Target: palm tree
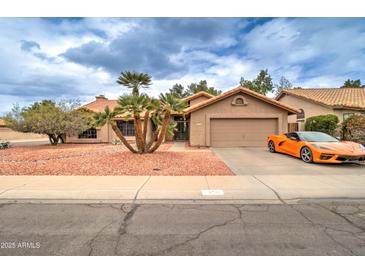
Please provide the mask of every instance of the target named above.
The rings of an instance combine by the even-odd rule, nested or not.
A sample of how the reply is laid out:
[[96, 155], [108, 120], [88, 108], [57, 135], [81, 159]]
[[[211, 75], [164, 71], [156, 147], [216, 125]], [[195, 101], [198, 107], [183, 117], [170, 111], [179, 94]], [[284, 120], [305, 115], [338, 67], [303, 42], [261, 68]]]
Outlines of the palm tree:
[[[169, 93], [164, 94], [160, 94], [160, 103], [157, 111], [157, 115], [159, 115], [163, 118], [161, 127], [157, 127], [158, 132], [158, 136], [155, 144], [151, 148], [151, 142], [147, 147], [148, 153], [153, 153], [162, 143], [165, 137], [168, 130], [172, 130], [173, 125], [171, 122], [171, 113], [174, 112], [181, 113], [186, 106], [186, 102], [182, 100], [175, 97]], [[153, 143], [153, 138], [152, 141]]]
[[[154, 109], [154, 105], [151, 100], [148, 96], [144, 95], [138, 96], [133, 95], [129, 96], [121, 96], [118, 101], [118, 107], [116, 107], [116, 111], [121, 114], [126, 118], [133, 117], [134, 123], [136, 143], [138, 151], [138, 153], [144, 153], [146, 149], [147, 126], [150, 118], [150, 111]], [[142, 125], [142, 115], [144, 120]]]
[[123, 135], [123, 134], [119, 129], [113, 119], [117, 114], [118, 113], [114, 110], [110, 110], [109, 106], [106, 106], [103, 112], [97, 113], [96, 113], [94, 117], [96, 126], [104, 126], [106, 123], [108, 126], [107, 130], [108, 138], [109, 141], [109, 126], [110, 124], [113, 130], [126, 147], [132, 151], [135, 149], [128, 143], [128, 142]]
[[147, 88], [152, 84], [151, 80], [151, 76], [145, 73], [140, 73], [128, 71], [126, 71], [121, 73], [117, 80], [117, 83], [132, 89], [132, 95], [138, 96], [139, 94], [139, 89], [142, 88]]

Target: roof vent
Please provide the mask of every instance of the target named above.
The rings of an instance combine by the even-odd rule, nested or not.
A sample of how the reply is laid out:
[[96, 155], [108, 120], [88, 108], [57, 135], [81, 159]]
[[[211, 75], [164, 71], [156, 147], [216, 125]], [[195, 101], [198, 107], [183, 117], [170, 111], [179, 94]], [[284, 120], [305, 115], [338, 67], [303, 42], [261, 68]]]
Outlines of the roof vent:
[[100, 95], [95, 97], [97, 101], [98, 100], [108, 100], [104, 95]]

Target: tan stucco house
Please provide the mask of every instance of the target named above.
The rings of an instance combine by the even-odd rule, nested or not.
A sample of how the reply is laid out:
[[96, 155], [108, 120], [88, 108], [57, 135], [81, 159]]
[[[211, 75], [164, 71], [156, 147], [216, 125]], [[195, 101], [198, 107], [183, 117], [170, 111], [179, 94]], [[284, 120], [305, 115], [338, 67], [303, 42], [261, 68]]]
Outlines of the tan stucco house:
[[289, 127], [293, 130], [304, 130], [305, 120], [310, 117], [319, 115], [334, 114], [338, 116], [340, 122], [355, 113], [365, 114], [365, 88], [312, 88], [310, 89], [292, 89], [284, 90], [275, 98], [280, 102], [290, 105], [300, 110], [300, 112], [296, 115], [290, 115], [288, 119]]
[[[188, 105], [183, 114], [176, 114], [171, 117], [177, 122], [177, 130], [173, 139], [177, 141], [187, 141], [193, 146], [207, 146], [224, 147], [247, 146], [264, 146], [268, 136], [272, 134], [279, 134], [287, 132], [288, 120], [288, 115], [296, 114], [300, 111], [286, 104], [267, 97], [242, 87], [238, 87], [216, 96], [203, 92], [197, 93], [184, 99]], [[106, 125], [100, 128], [91, 129], [79, 135], [67, 139], [67, 142], [111, 142], [116, 137], [113, 131]], [[97, 112], [102, 111], [107, 104], [111, 109], [117, 105], [117, 100], [109, 100], [103, 96], [97, 96], [95, 101], [81, 107]], [[126, 121], [121, 117], [116, 117], [117, 124], [125, 136], [133, 138], [134, 134], [133, 121]], [[153, 125], [149, 123], [149, 128], [148, 132], [152, 132]]]

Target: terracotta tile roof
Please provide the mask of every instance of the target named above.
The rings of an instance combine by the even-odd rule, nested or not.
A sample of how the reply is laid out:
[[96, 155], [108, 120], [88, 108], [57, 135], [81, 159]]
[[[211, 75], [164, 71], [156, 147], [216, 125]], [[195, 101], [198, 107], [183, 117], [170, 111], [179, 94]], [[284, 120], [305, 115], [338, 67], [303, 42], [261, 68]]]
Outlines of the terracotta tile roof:
[[91, 102], [80, 107], [81, 108], [87, 109], [92, 111], [95, 112], [100, 112], [104, 111], [105, 107], [108, 106], [111, 110], [115, 108], [117, 105], [117, 100], [110, 100], [102, 96], [97, 96], [95, 101]]
[[309, 88], [307, 89], [290, 89], [282, 91], [276, 98], [278, 100], [285, 94], [290, 94], [299, 97], [304, 98], [313, 102], [325, 105], [336, 108], [345, 108], [365, 109], [365, 88]]
[[5, 127], [6, 125], [5, 120], [0, 118], [0, 127]]
[[239, 87], [233, 89], [229, 91], [223, 93], [210, 99], [189, 107], [184, 110], [184, 112], [189, 113], [197, 110], [212, 104], [223, 99], [240, 92], [244, 93], [268, 103], [284, 109], [291, 113], [295, 114], [299, 112], [299, 110], [293, 107], [287, 105], [268, 97], [255, 92], [243, 87], [239, 86]]
[[204, 91], [199, 91], [201, 92], [198, 92], [194, 94], [184, 98], [181, 100], [187, 101], [187, 102], [195, 99], [202, 96], [209, 98], [211, 98], [215, 97], [215, 96], [211, 94]]

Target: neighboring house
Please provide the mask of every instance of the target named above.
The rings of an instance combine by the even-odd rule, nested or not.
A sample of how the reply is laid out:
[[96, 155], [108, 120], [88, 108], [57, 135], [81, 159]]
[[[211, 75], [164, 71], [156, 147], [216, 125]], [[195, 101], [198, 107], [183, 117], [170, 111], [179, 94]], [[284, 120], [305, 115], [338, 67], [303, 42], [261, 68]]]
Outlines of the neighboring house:
[[0, 118], [0, 128], [2, 128], [6, 127], [6, 124], [4, 120]]
[[[297, 114], [298, 110], [295, 108], [242, 87], [241, 86], [216, 96], [203, 92], [197, 93], [184, 99], [188, 105], [183, 114], [176, 114], [171, 117], [177, 122], [177, 128], [173, 140], [189, 141], [190, 145], [195, 146], [209, 146], [224, 147], [247, 146], [265, 146], [267, 137], [272, 134], [281, 134], [287, 131], [288, 119], [288, 115], [293, 114]], [[91, 129], [80, 135], [67, 139], [67, 142], [109, 142], [116, 137], [110, 128], [105, 125], [101, 128]], [[106, 105], [113, 109], [117, 104], [116, 100], [109, 100], [102, 96], [98, 96], [94, 102], [87, 104], [81, 107], [97, 112], [103, 110]], [[133, 120], [123, 122], [122, 117], [116, 117], [118, 126], [126, 136], [134, 136]], [[148, 132], [150, 137], [152, 131], [153, 125], [150, 123]]]
[[280, 102], [293, 106], [300, 110], [299, 114], [289, 116], [288, 120], [290, 130], [304, 130], [305, 120], [310, 117], [319, 115], [334, 114], [338, 116], [340, 122], [349, 117], [355, 113], [360, 113], [365, 114], [365, 88], [313, 88], [309, 89], [292, 89], [284, 90], [275, 98]]

